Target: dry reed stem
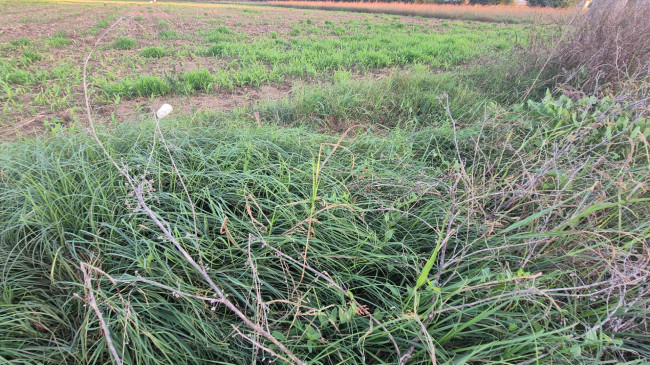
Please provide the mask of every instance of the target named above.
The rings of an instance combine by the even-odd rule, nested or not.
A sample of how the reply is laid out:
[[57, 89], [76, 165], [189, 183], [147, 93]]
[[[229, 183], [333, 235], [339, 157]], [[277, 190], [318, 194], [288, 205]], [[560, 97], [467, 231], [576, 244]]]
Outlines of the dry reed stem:
[[101, 311], [98, 306], [97, 303], [92, 286], [92, 280], [91, 276], [87, 271], [84, 264], [80, 263], [79, 267], [83, 275], [84, 279], [84, 284], [88, 293], [88, 296], [86, 302], [94, 311], [100, 323], [106, 342], [108, 348], [114, 361], [118, 365], [122, 365], [123, 363], [113, 343], [111, 335], [108, 326], [105, 321]]

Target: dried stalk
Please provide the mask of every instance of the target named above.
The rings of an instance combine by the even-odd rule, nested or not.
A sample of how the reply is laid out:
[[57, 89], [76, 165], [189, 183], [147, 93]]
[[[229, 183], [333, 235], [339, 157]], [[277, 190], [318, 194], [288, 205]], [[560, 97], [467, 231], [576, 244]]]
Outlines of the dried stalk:
[[81, 263], [79, 266], [82, 273], [84, 277], [84, 284], [87, 290], [88, 294], [86, 302], [94, 311], [100, 323], [106, 342], [108, 348], [114, 361], [118, 365], [122, 365], [123, 363], [113, 343], [109, 329], [103, 317], [102, 313], [97, 304], [97, 303], [92, 286], [92, 279], [85, 267], [85, 264]]

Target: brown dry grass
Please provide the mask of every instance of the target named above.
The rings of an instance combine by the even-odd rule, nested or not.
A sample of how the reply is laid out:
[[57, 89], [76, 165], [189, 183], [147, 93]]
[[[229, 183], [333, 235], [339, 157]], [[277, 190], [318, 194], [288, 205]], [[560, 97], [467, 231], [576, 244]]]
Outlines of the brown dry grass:
[[650, 1], [644, 0], [601, 0], [590, 11], [579, 18], [574, 29], [575, 34], [564, 44], [556, 59], [557, 69], [562, 70], [566, 78], [587, 87], [593, 87], [598, 84], [624, 83], [631, 79], [643, 79], [647, 80], [650, 75], [650, 23], [647, 16], [650, 12]]
[[408, 15], [449, 19], [472, 20], [494, 22], [528, 22], [540, 18], [557, 20], [565, 18], [574, 13], [574, 9], [539, 8], [523, 6], [497, 6], [430, 4], [393, 3], [379, 2], [357, 2], [353, 3], [347, 2], [317, 1], [272, 1], [268, 3], [274, 6], [326, 10], [334, 10], [403, 15]]

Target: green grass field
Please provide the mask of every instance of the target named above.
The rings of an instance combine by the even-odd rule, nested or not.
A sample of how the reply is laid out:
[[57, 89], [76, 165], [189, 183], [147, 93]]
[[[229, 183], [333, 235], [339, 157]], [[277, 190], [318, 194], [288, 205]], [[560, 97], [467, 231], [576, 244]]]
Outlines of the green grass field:
[[[0, 0], [1, 26], [15, 21], [34, 32], [47, 25], [47, 33], [0, 34], [3, 114], [0, 156], [0, 362], [11, 364], [219, 364], [280, 363], [331, 364], [645, 364], [650, 356], [649, 314], [650, 160], [647, 75], [591, 95], [568, 87], [556, 88], [542, 57], [523, 67], [530, 45], [552, 41], [563, 27], [289, 9], [252, 5], [53, 2], [34, 1], [20, 5]], [[105, 30], [87, 69], [93, 126], [86, 120], [82, 84], [83, 60]], [[176, 110], [159, 120], [152, 112], [168, 101]], [[46, 15], [38, 19], [28, 14], [38, 9]]]
[[[350, 13], [343, 17], [330, 17], [327, 12], [306, 11], [207, 4], [205, 8], [185, 7], [181, 4], [151, 7], [110, 2], [105, 5], [93, 4], [63, 4], [59, 11], [67, 15], [83, 8], [88, 9], [79, 28], [68, 30], [57, 20], [44, 22], [52, 35], [19, 38], [0, 43], [4, 55], [0, 59], [0, 99], [3, 103], [0, 125], [8, 137], [29, 134], [30, 130], [42, 130], [44, 121], [66, 123], [84, 119], [78, 105], [83, 104], [80, 65], [86, 52], [80, 52], [80, 43], [89, 46], [114, 23], [113, 27], [97, 50], [90, 69], [89, 84], [95, 91], [92, 100], [107, 121], [136, 113], [133, 99], [167, 96], [216, 95], [227, 101], [229, 94], [239, 93], [249, 87], [267, 86], [279, 90], [288, 90], [304, 81], [330, 82], [339, 75], [362, 75], [419, 65], [437, 72], [458, 68], [490, 53], [505, 53], [526, 42], [528, 28], [520, 25], [502, 25], [382, 15], [361, 15]], [[1, 3], [9, 11], [15, 8], [11, 3]], [[24, 127], [11, 130], [16, 125]], [[30, 121], [37, 114], [38, 120]]]

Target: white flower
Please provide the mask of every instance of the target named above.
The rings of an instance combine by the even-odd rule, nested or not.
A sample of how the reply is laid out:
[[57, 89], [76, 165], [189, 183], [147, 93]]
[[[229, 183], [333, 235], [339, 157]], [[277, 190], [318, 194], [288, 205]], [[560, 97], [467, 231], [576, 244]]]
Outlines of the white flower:
[[160, 119], [164, 118], [172, 112], [173, 108], [170, 104], [163, 104], [158, 110], [156, 113], [156, 116]]

